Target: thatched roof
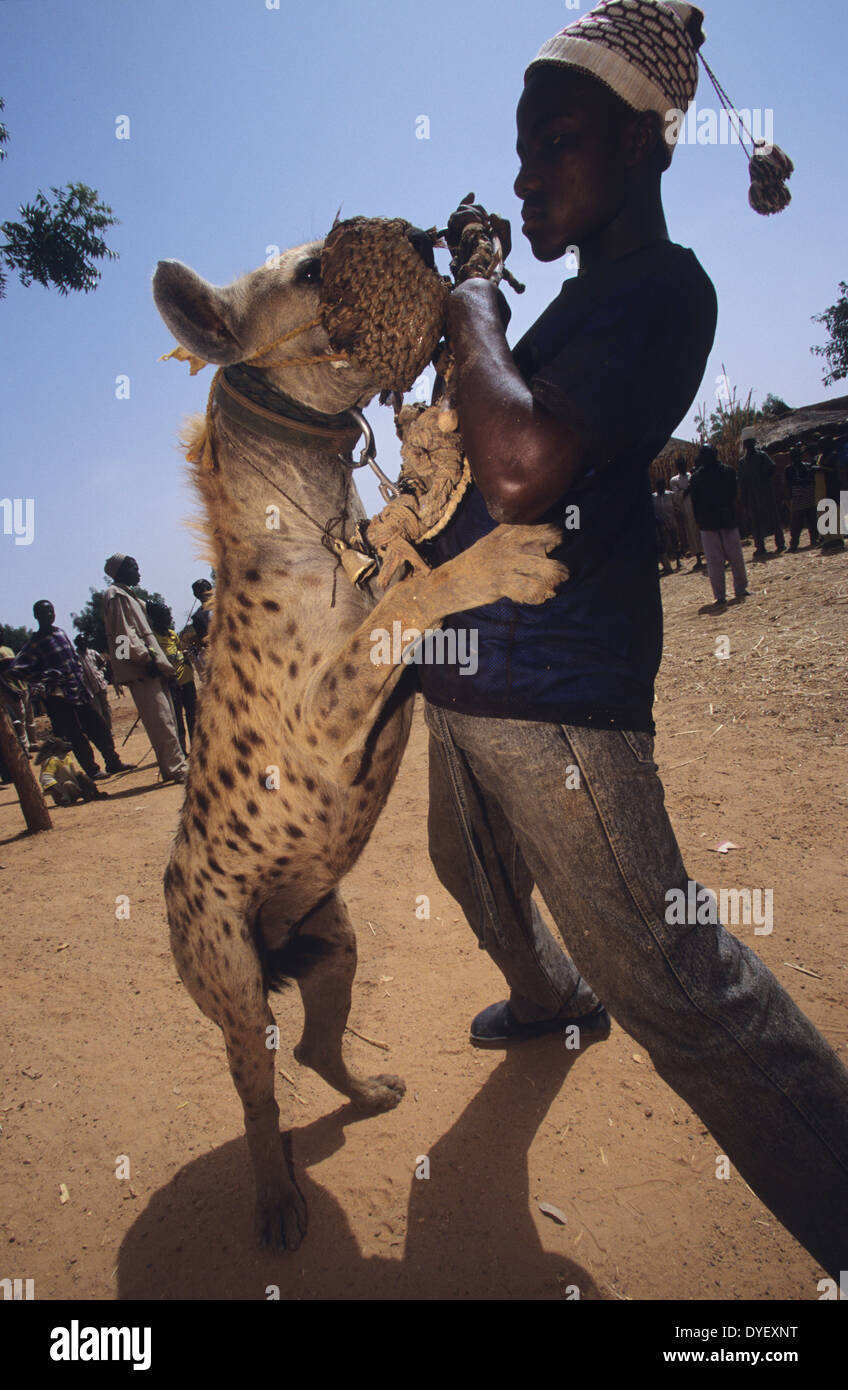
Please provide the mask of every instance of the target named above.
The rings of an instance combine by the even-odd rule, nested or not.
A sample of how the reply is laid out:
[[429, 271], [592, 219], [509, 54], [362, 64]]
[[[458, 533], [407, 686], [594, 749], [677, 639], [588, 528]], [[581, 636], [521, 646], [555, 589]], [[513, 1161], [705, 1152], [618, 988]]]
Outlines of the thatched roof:
[[683, 454], [687, 461], [687, 465], [690, 469], [700, 446], [697, 443], [672, 436], [650, 465], [649, 476], [652, 484], [655, 484], [660, 476], [667, 478], [675, 471], [674, 464], [678, 454]]
[[[786, 412], [777, 419], [759, 419], [754, 425], [758, 447], [777, 455], [787, 453], [795, 445], [820, 451], [829, 440], [848, 435], [848, 395], [819, 402]], [[661, 475], [667, 479], [674, 470], [674, 462], [677, 455], [683, 452], [691, 469], [700, 446], [697, 442], [672, 437], [650, 465], [649, 475], [653, 486]], [[735, 467], [735, 458], [725, 460]]]
[[655, 461], [663, 460], [673, 462], [677, 455], [682, 452], [687, 458], [693, 451], [697, 451], [699, 447], [697, 443], [672, 436], [662, 450]]
[[837, 436], [848, 434], [848, 395], [802, 407], [788, 412], [772, 422], [758, 421], [756, 425], [758, 446], [768, 451], [779, 453], [787, 451], [795, 445], [806, 446], [829, 440]]

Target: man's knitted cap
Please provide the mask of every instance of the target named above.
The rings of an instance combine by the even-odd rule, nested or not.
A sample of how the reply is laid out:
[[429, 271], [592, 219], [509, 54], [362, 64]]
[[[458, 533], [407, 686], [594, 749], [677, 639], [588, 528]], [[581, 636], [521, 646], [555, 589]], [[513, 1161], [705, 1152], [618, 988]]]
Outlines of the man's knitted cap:
[[121, 553], [115, 553], [107, 559], [104, 565], [104, 571], [110, 578], [115, 579], [124, 561], [127, 557]]
[[686, 111], [695, 95], [698, 82], [698, 50], [703, 42], [703, 11], [681, 0], [601, 0], [601, 4], [546, 42], [525, 73], [525, 78], [540, 65], [552, 65], [575, 68], [595, 77], [614, 92], [625, 104], [637, 111], [654, 110], [665, 123], [669, 110]]

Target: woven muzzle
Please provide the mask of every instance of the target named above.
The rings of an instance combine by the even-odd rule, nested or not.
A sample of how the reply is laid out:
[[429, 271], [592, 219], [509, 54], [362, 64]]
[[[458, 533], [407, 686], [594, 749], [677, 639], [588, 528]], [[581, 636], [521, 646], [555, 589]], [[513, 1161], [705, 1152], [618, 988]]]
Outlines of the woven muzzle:
[[403, 392], [409, 389], [431, 358], [441, 337], [450, 287], [434, 268], [427, 266], [408, 237], [413, 225], [403, 220], [358, 217], [336, 224], [326, 239], [321, 258], [321, 317], [334, 351], [347, 351], [358, 366], [366, 369], [382, 389]]

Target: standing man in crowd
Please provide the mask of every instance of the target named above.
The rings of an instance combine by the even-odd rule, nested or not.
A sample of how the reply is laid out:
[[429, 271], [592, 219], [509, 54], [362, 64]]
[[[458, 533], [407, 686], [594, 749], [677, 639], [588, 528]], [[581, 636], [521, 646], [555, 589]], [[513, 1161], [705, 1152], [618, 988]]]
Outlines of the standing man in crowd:
[[213, 589], [211, 582], [205, 579], [199, 579], [192, 584], [192, 593], [201, 606], [191, 620], [197, 639], [197, 645], [195, 649], [195, 661], [198, 673], [202, 680], [205, 676], [205, 670], [207, 657], [209, 634], [213, 611], [211, 600]]
[[678, 472], [670, 479], [669, 488], [673, 496], [675, 514], [679, 535], [679, 544], [682, 554], [688, 551], [696, 557], [696, 563], [693, 569], [700, 569], [702, 565], [702, 555], [700, 530], [695, 519], [690, 494], [691, 476], [688, 470], [685, 456], [680, 454], [675, 461]]
[[763, 560], [767, 555], [765, 540], [767, 535], [774, 535], [777, 554], [785, 551], [785, 541], [779, 513], [774, 484], [775, 466], [768, 454], [758, 449], [755, 430], [749, 427], [741, 433], [744, 451], [738, 465], [738, 482], [740, 499], [749, 517], [755, 545], [754, 560]]
[[169, 606], [148, 600], [146, 607], [151, 627], [159, 644], [175, 671], [175, 676], [169, 679], [169, 689], [174, 709], [179, 742], [184, 754], [188, 753], [188, 742], [193, 738], [196, 701], [196, 691], [193, 668], [181, 646], [179, 638], [173, 626], [173, 615]]
[[187, 764], [178, 740], [175, 718], [167, 683], [174, 672], [152, 631], [144, 605], [131, 590], [140, 580], [139, 566], [133, 557], [116, 552], [106, 560], [104, 570], [113, 582], [104, 594], [103, 611], [109, 653], [114, 679], [128, 686], [142, 722], [152, 745], [164, 782], [185, 783]]
[[79, 658], [85, 684], [90, 696], [92, 703], [110, 730], [112, 726], [111, 713], [108, 700], [108, 687], [105, 675], [105, 663], [102, 657], [88, 642], [83, 634], [78, 634], [73, 640]]
[[690, 490], [695, 517], [700, 529], [702, 547], [706, 558], [708, 575], [715, 599], [714, 610], [718, 611], [726, 606], [726, 588], [725, 565], [729, 563], [733, 577], [735, 598], [740, 601], [747, 596], [747, 575], [741, 543], [736, 509], [737, 475], [731, 467], [722, 464], [714, 446], [705, 445], [700, 449]]
[[[510, 998], [483, 1009], [470, 1024], [473, 1044], [505, 1047], [576, 1025], [583, 1040], [610, 1030], [605, 1005], [651, 1057], [658, 1072], [696, 1111], [748, 1184], [836, 1279], [848, 1263], [848, 1071], [752, 950], [714, 920], [701, 926], [669, 909], [670, 895], [702, 892], [687, 875], [666, 809], [653, 753], [654, 682], [661, 655], [661, 606], [648, 469], [696, 398], [713, 341], [717, 312], [714, 288], [692, 252], [670, 241], [661, 202], [661, 178], [674, 153], [667, 113], [689, 108], [697, 83], [702, 12], [681, 0], [607, 0], [545, 44], [527, 72], [517, 114], [519, 170], [514, 189], [523, 204], [523, 228], [536, 259], [552, 263], [579, 245], [580, 270], [511, 352], [494, 282], [500, 269], [493, 234], [507, 247], [509, 226], [489, 220], [490, 269], [481, 275], [479, 248], [462, 234], [481, 221], [481, 209], [463, 206], [447, 228], [458, 284], [449, 298], [447, 327], [456, 366], [452, 382], [474, 483], [430, 551], [436, 565], [465, 550], [500, 522], [529, 524], [580, 515], [556, 552], [570, 574], [553, 599], [538, 609], [506, 601], [446, 617], [443, 627], [478, 631], [479, 665], [473, 676], [446, 664], [419, 667], [431, 737], [430, 850], [437, 873], [508, 982]], [[530, 895], [535, 881], [571, 955], [567, 956], [544, 925]]]
[[819, 543], [816, 517], [815, 496], [815, 466], [804, 459], [800, 446], [794, 446], [790, 452], [790, 462], [785, 471], [785, 478], [790, 500], [790, 551], [794, 552], [798, 550], [801, 533], [805, 528], [809, 531], [811, 549]]
[[[25, 714], [25, 700], [27, 689], [25, 682], [8, 674], [15, 655], [11, 648], [0, 645], [0, 708], [4, 709], [10, 720], [15, 734], [23, 752], [28, 758], [30, 754], [30, 743]], [[5, 783], [11, 780], [11, 773], [0, 753], [0, 783]]]
[[[92, 780], [130, 769], [120, 759], [115, 749], [111, 730], [92, 703], [77, 653], [64, 631], [55, 626], [55, 609], [48, 600], [39, 600], [32, 609], [38, 623], [38, 630], [23, 646], [9, 669], [9, 675], [44, 684], [45, 703], [54, 733], [69, 742], [82, 769]], [[88, 739], [100, 750], [105, 762], [106, 774], [98, 768]]]

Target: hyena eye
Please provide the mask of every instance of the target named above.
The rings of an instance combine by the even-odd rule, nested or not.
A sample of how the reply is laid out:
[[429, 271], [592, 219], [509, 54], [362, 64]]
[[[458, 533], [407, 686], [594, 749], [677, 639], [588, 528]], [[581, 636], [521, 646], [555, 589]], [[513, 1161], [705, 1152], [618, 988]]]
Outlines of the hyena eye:
[[306, 284], [316, 284], [320, 283], [321, 273], [321, 267], [320, 258], [316, 257], [304, 261], [299, 267], [296, 276], [298, 282]]

